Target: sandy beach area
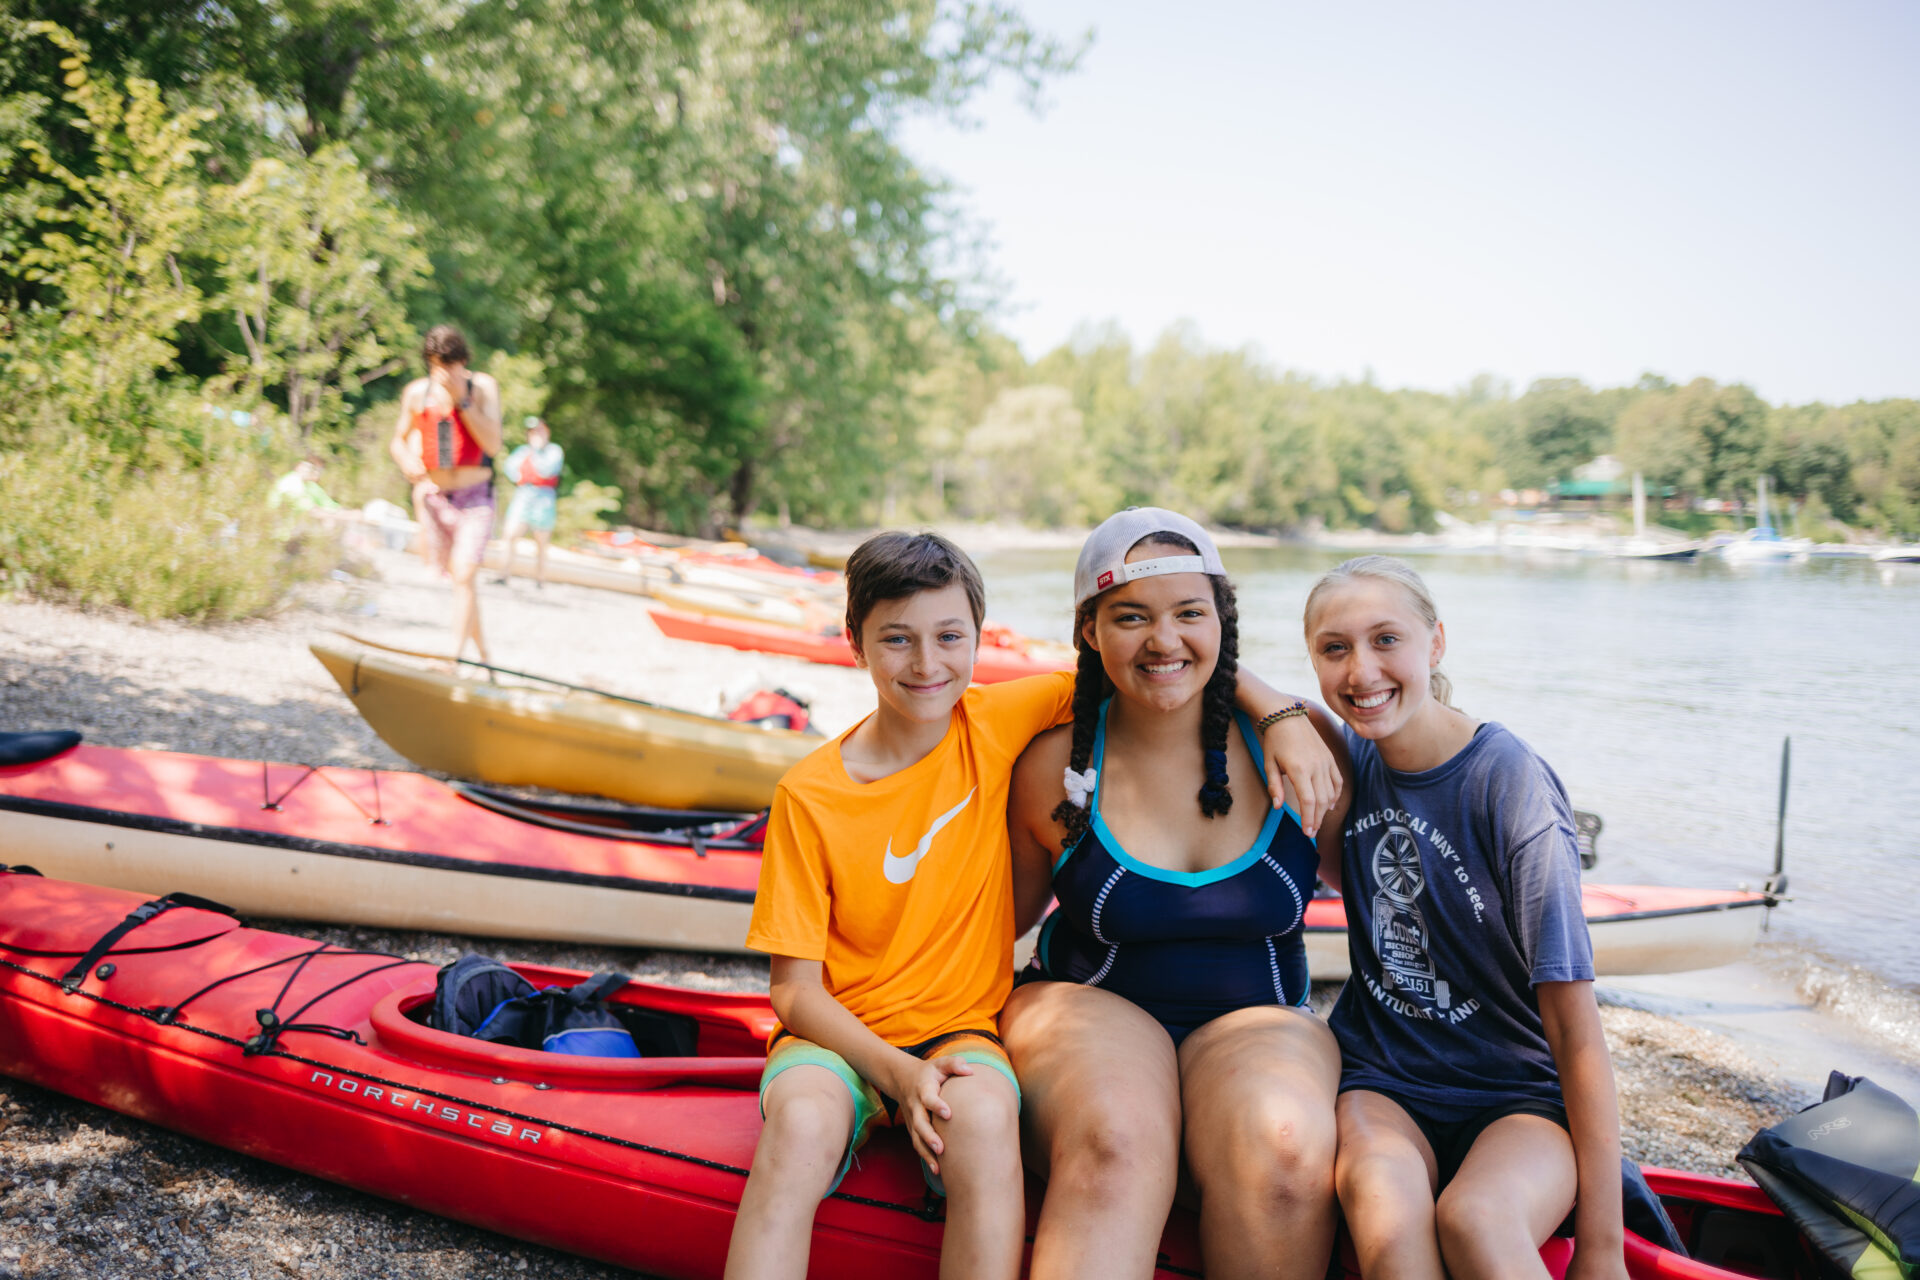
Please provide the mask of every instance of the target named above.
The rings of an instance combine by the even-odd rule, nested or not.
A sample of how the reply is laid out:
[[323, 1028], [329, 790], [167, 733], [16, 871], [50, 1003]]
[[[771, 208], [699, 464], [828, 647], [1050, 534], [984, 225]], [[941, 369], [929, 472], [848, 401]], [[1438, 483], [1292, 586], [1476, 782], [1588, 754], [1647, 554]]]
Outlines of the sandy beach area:
[[[627, 1273], [408, 1209], [204, 1144], [35, 1087], [0, 1078], [0, 1280], [22, 1277], [370, 1277], [614, 1276]], [[80, 728], [92, 743], [293, 762], [411, 768], [374, 736], [306, 648], [308, 640], [336, 627], [406, 648], [445, 651], [449, 589], [409, 555], [372, 550], [361, 575], [336, 575], [272, 619], [208, 628], [149, 623], [20, 599], [0, 600], [0, 729]], [[482, 585], [483, 616], [494, 663], [710, 713], [724, 692], [778, 684], [810, 696], [819, 726], [836, 733], [871, 708], [872, 690], [862, 673], [668, 640], [657, 634], [637, 597], [517, 579], [512, 586]], [[1758, 1129], [1810, 1101], [1806, 1083], [1750, 1043], [1628, 1000], [1602, 1008], [1619, 1080], [1626, 1154], [1646, 1162], [1737, 1177], [1733, 1154]], [[585, 968], [615, 968], [643, 978], [714, 988], [765, 990], [766, 965], [738, 958], [485, 940], [275, 921], [270, 927], [443, 963], [469, 948], [512, 959]]]

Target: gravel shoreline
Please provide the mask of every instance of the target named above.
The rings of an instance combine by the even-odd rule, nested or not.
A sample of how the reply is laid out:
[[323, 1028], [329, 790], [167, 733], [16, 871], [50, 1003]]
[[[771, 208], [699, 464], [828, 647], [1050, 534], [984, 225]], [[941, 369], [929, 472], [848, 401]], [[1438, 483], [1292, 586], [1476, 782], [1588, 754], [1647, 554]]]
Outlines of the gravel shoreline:
[[[235, 1154], [22, 1082], [0, 1079], [0, 1278], [194, 1275], [225, 1280], [510, 1277], [616, 1277], [631, 1273], [491, 1234]], [[411, 648], [444, 651], [449, 594], [415, 559], [371, 550], [357, 572], [317, 585], [274, 618], [206, 629], [0, 598], [0, 729], [78, 728], [95, 744], [382, 768], [410, 768], [377, 738], [305, 648], [308, 640], [335, 627]], [[871, 707], [871, 689], [861, 673], [665, 640], [652, 627], [638, 598], [518, 579], [513, 587], [482, 586], [482, 610], [495, 663], [709, 711], [719, 691], [772, 683], [805, 689], [823, 730], [837, 732]], [[1732, 1155], [1754, 1132], [1813, 1100], [1727, 1037], [1634, 1008], [1602, 1008], [1619, 1082], [1625, 1154], [1642, 1162], [1739, 1177]], [[468, 949], [567, 968], [616, 968], [639, 977], [713, 989], [765, 990], [766, 964], [746, 958], [490, 940], [272, 920], [267, 927], [441, 963]]]

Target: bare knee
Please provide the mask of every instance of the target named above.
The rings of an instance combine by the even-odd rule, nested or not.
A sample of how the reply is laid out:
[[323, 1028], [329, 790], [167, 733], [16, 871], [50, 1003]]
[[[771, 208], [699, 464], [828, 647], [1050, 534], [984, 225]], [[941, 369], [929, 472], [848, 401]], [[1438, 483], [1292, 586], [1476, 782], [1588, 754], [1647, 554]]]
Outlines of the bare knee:
[[1512, 1234], [1514, 1222], [1512, 1207], [1495, 1202], [1492, 1197], [1455, 1182], [1440, 1194], [1435, 1207], [1435, 1226], [1443, 1256], [1459, 1262], [1482, 1257], [1495, 1242]]
[[769, 1108], [756, 1155], [756, 1164], [763, 1163], [773, 1170], [798, 1169], [832, 1159], [837, 1164], [852, 1136], [852, 1111], [850, 1103], [810, 1093], [789, 1096]]
[[1049, 1152], [1053, 1181], [1067, 1180], [1104, 1186], [1118, 1186], [1133, 1183], [1145, 1171], [1173, 1168], [1178, 1154], [1177, 1125], [1146, 1110], [1136, 1110], [1110, 1103], [1101, 1107], [1090, 1102], [1072, 1122], [1057, 1126]]
[[1187, 1161], [1203, 1197], [1225, 1194], [1273, 1205], [1331, 1200], [1336, 1141], [1332, 1115], [1319, 1116], [1279, 1098], [1254, 1106], [1252, 1115], [1244, 1115], [1225, 1133], [1188, 1131]]
[[934, 1122], [944, 1141], [959, 1144], [1002, 1144], [1016, 1150], [1018, 1141], [1019, 1107], [1018, 1099], [1011, 1086], [997, 1078], [967, 1089], [950, 1082], [944, 1091], [952, 1107], [952, 1116], [948, 1120]]

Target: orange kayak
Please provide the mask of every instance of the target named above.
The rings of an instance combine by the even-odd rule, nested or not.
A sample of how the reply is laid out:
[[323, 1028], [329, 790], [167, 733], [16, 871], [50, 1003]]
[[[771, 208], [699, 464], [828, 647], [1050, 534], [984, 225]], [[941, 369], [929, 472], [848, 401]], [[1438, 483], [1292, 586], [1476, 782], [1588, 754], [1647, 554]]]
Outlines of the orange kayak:
[[[780, 654], [829, 665], [855, 666], [852, 650], [844, 635], [819, 633], [797, 628], [662, 608], [648, 608], [649, 615], [663, 634], [671, 638], [717, 644], [742, 650]], [[975, 682], [992, 683], [1071, 668], [1074, 662], [1072, 651], [1060, 646], [1034, 641], [989, 623], [984, 629], [973, 673]]]

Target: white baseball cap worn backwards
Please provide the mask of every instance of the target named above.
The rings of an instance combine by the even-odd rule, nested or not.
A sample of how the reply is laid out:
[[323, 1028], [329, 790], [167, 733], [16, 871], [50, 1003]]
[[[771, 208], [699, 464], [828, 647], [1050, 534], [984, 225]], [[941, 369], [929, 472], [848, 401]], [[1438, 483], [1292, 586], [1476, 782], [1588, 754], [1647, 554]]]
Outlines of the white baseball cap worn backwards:
[[[1181, 514], [1156, 507], [1134, 507], [1110, 516], [1089, 535], [1080, 555], [1074, 577], [1075, 608], [1116, 584], [1164, 574], [1194, 572], [1225, 577], [1226, 571], [1212, 538], [1198, 523]], [[1165, 556], [1128, 563], [1125, 558], [1132, 547], [1154, 534], [1176, 534], [1198, 547], [1198, 554]]]

